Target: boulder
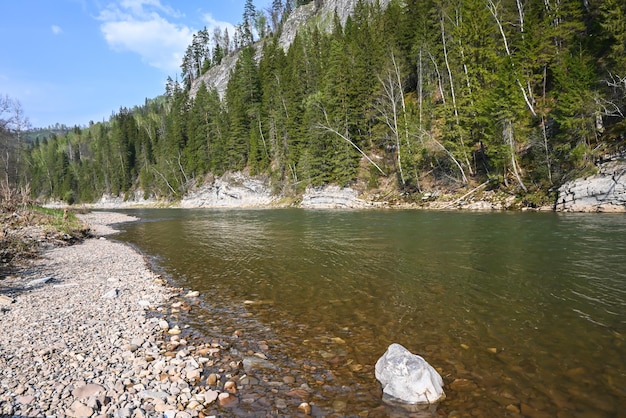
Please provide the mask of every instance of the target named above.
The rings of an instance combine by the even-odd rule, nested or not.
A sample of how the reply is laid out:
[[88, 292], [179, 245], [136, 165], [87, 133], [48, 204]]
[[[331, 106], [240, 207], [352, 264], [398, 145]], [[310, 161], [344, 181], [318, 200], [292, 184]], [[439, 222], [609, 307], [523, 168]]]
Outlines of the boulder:
[[394, 343], [390, 345], [385, 353], [377, 362], [375, 368], [375, 375], [383, 387], [383, 394], [395, 400], [411, 404], [433, 404], [446, 397], [443, 391], [443, 381], [439, 373], [420, 356], [413, 354], [402, 345]]

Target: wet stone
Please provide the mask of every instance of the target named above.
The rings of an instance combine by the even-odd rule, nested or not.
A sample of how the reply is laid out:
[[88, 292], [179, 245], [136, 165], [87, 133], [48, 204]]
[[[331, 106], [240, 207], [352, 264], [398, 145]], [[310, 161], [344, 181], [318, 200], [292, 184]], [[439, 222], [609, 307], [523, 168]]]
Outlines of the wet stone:
[[477, 389], [477, 384], [467, 379], [455, 379], [450, 385], [451, 389], [457, 391], [461, 392], [466, 391], [471, 391]]

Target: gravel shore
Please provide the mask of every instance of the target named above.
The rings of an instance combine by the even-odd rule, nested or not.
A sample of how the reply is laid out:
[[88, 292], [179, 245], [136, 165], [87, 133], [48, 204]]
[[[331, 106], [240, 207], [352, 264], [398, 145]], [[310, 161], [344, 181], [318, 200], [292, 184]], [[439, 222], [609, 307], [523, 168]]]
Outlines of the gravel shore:
[[210, 412], [237, 402], [237, 382], [230, 378], [232, 369], [238, 369], [237, 361], [225, 364], [220, 354], [223, 348], [218, 341], [195, 346], [180, 338], [182, 325], [168, 323], [162, 314], [165, 304], [171, 307], [173, 298], [191, 303], [196, 295], [192, 292], [176, 294], [182, 290], [168, 288], [164, 280], [150, 270], [140, 254], [127, 245], [109, 240], [104, 236], [114, 231], [109, 225], [134, 219], [124, 215], [100, 212], [81, 216], [88, 222], [95, 237], [76, 245], [49, 250], [24, 271], [0, 281], [0, 416], [113, 417], [158, 417], [179, 418], [215, 415]]

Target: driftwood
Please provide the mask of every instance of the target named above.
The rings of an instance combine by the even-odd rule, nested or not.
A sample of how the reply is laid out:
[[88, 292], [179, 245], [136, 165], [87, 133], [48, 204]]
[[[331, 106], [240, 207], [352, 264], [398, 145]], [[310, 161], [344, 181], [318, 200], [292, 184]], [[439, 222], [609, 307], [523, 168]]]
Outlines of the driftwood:
[[446, 209], [454, 206], [467, 197], [484, 187], [488, 185], [492, 180], [491, 179], [486, 181], [480, 185], [471, 190], [462, 196], [451, 203], [443, 207], [443, 209]]

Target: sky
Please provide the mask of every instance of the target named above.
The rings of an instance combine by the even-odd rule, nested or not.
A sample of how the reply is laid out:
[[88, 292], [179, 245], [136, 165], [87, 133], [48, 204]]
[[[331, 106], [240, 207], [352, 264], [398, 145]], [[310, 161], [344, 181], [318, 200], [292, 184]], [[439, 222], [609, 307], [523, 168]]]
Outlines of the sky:
[[[47, 127], [56, 123], [83, 126], [108, 119], [122, 107], [130, 108], [164, 93], [167, 76], [174, 78], [179, 74], [183, 55], [195, 32], [206, 26], [212, 35], [214, 27], [229, 28], [230, 35], [234, 33], [233, 26], [241, 22], [245, 0], [27, 0], [11, 1], [7, 0], [0, 3], [0, 96], [18, 100], [33, 127]], [[263, 10], [268, 8], [272, 0], [254, 0], [255, 8]]]

